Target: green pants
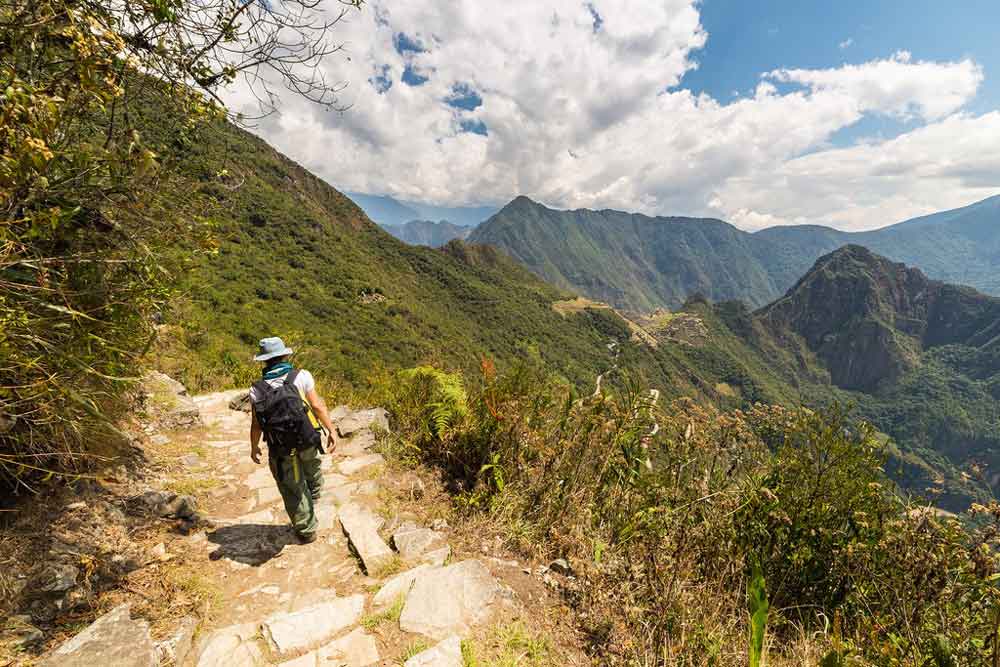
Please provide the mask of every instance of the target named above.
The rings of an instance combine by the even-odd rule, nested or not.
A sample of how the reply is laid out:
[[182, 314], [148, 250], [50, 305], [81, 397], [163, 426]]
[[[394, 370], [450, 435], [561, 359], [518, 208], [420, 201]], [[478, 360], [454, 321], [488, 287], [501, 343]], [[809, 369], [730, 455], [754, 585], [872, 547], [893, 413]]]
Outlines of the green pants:
[[285, 508], [294, 529], [299, 535], [307, 535], [317, 532], [317, 521], [315, 513], [315, 502], [319, 499], [324, 481], [321, 469], [321, 461], [318, 448], [312, 447], [294, 455], [282, 457], [269, 456], [269, 466], [283, 500]]

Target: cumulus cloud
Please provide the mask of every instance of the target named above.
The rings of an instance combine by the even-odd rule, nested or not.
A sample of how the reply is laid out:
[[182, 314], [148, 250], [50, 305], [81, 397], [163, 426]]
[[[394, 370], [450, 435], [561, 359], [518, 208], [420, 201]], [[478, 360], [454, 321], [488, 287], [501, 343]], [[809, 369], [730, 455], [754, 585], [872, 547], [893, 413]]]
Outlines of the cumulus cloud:
[[[501, 204], [521, 193], [558, 207], [611, 207], [657, 214], [714, 214], [746, 227], [799, 222], [829, 222], [848, 227], [867, 226], [880, 209], [880, 225], [988, 188], [996, 152], [994, 118], [962, 115], [961, 108], [974, 96], [984, 74], [973, 61], [921, 62], [900, 51], [887, 59], [826, 69], [784, 69], [764, 73], [754, 93], [722, 101], [684, 89], [683, 80], [709, 37], [700, 25], [697, 0], [557, 0], [484, 3], [477, 0], [388, 2], [372, 0], [340, 30], [351, 59], [327, 62], [329, 78], [351, 82], [342, 101], [352, 105], [343, 115], [330, 113], [288, 95], [280, 116], [269, 118], [258, 130], [266, 139], [341, 189], [386, 194], [438, 204]], [[920, 122], [919, 128], [894, 140], [842, 149], [830, 148], [830, 138], [870, 113]], [[985, 139], [962, 145], [941, 138], [954, 131]], [[237, 108], [250, 103], [245, 91], [233, 90], [230, 102]], [[906, 179], [933, 178], [934, 187], [908, 185]]]
[[853, 43], [853, 38], [850, 37], [838, 43], [839, 48], [842, 50], [849, 48]]

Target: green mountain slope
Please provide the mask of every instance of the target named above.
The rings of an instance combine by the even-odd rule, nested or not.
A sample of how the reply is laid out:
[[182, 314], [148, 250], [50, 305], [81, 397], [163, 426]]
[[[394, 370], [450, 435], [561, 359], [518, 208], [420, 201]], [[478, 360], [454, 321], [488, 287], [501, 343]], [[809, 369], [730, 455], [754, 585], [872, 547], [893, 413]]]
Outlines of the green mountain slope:
[[692, 294], [701, 293], [716, 301], [738, 299], [759, 307], [781, 296], [819, 257], [846, 244], [863, 245], [890, 258], [916, 266], [935, 279], [971, 285], [989, 293], [1000, 294], [1000, 280], [994, 268], [1000, 264], [1000, 196], [973, 205], [920, 218], [870, 232], [848, 233], [819, 226], [778, 227], [751, 234], [716, 219], [655, 218], [612, 211], [554, 211], [521, 196], [472, 233], [471, 241], [497, 246], [550, 282], [626, 309], [647, 310], [662, 306], [675, 307]]
[[701, 293], [714, 301], [738, 299], [760, 306], [779, 292], [779, 286], [795, 278], [782, 276], [777, 282], [761, 258], [766, 254], [767, 244], [720, 220], [683, 218], [656, 218], [613, 211], [555, 211], [520, 196], [472, 233], [471, 242], [490, 244], [503, 250], [551, 283], [628, 310], [649, 311], [661, 306], [678, 307], [690, 294]]
[[967, 288], [930, 280], [920, 271], [890, 261], [860, 246], [847, 246], [823, 257], [783, 298], [753, 314], [753, 328], [743, 330], [745, 339], [790, 380], [802, 384], [810, 402], [821, 402], [823, 394], [848, 400], [902, 447], [894, 462], [899, 480], [918, 491], [937, 485], [942, 506], [962, 510], [970, 498], [982, 499], [997, 491], [999, 477], [989, 471], [1000, 469], [1000, 299]]
[[656, 347], [632, 341], [635, 326], [611, 309], [597, 305], [567, 310], [554, 307], [572, 296], [545, 283], [496, 249], [454, 241], [439, 249], [406, 245], [375, 225], [349, 199], [254, 136], [227, 124], [218, 124], [182, 148], [162, 145], [161, 152], [174, 151], [193, 200], [205, 202], [214, 217], [218, 252], [191, 257], [182, 279], [184, 295], [166, 319], [159, 338], [165, 342], [159, 363], [194, 389], [247, 384], [256, 368], [249, 360], [260, 337], [280, 333], [301, 351], [299, 358], [335, 384], [362, 390], [379, 368], [394, 369], [427, 362], [476, 374], [484, 356], [506, 365], [523, 358], [536, 358], [586, 392], [592, 391], [594, 378], [612, 364], [608, 342], [619, 341], [622, 367], [644, 382], [662, 388], [666, 396], [690, 395], [735, 406], [739, 400], [716, 392], [715, 385], [745, 373], [726, 361], [706, 369], [686, 345], [668, 342]]

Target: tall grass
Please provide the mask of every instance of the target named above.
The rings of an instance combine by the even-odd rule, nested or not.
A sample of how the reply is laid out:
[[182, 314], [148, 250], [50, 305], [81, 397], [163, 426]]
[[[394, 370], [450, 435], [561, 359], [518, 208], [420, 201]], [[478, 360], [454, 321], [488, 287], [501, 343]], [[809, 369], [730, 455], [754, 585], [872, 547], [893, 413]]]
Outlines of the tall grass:
[[683, 665], [742, 665], [763, 660], [766, 626], [773, 664], [791, 664], [801, 655], [822, 655], [833, 648], [829, 618], [837, 620], [839, 655], [867, 664], [920, 666], [942, 651], [942, 636], [951, 654], [972, 663], [992, 655], [998, 596], [993, 581], [999, 578], [994, 548], [1000, 531], [1000, 507], [979, 508], [981, 528], [969, 530], [956, 520], [921, 511], [897, 498], [881, 473], [882, 451], [870, 428], [849, 422], [842, 411], [814, 412], [765, 406], [722, 414], [683, 400], [661, 407], [651, 406], [646, 388], [625, 379], [586, 399], [536, 366], [523, 365], [500, 374], [486, 362], [481, 377], [465, 382], [467, 411], [451, 420], [447, 430], [435, 429], [429, 405], [440, 402], [444, 386], [459, 381], [454, 375], [422, 373], [392, 377], [382, 397], [397, 419], [397, 442], [422, 460], [441, 467], [461, 483], [457, 504], [516, 528], [522, 548], [539, 555], [568, 557], [584, 584], [568, 598], [577, 607], [594, 652], [604, 664]]

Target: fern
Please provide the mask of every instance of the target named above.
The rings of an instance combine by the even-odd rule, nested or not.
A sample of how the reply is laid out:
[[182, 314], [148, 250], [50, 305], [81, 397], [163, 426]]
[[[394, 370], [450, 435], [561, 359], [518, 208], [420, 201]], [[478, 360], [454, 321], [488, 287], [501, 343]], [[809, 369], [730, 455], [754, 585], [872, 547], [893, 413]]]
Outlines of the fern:
[[411, 397], [423, 402], [424, 425], [431, 435], [439, 439], [447, 436], [468, 413], [467, 395], [460, 375], [448, 373], [429, 366], [420, 366], [399, 372], [399, 376], [406, 384]]

